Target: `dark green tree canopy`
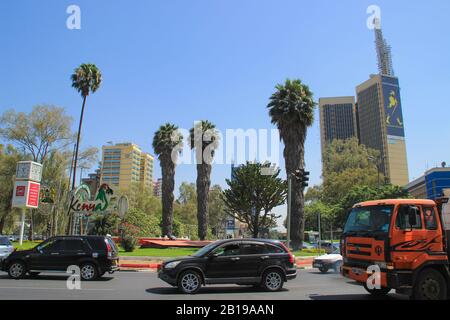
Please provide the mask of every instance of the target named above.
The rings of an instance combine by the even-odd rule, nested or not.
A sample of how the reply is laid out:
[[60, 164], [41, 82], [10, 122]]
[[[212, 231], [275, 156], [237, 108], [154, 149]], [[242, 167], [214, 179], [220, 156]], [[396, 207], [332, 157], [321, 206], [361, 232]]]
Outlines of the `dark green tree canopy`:
[[271, 228], [278, 217], [272, 211], [274, 208], [285, 203], [287, 192], [287, 185], [285, 181], [279, 178], [280, 170], [278, 170], [272, 175], [262, 175], [262, 168], [271, 168], [271, 163], [248, 163], [235, 170], [234, 178], [225, 180], [230, 188], [224, 191], [222, 197], [225, 204], [225, 212], [242, 222], [247, 224], [254, 237], [258, 237], [259, 232], [266, 228]]
[[155, 152], [159, 157], [164, 156], [171, 155], [175, 148], [176, 147], [182, 145], [183, 138], [181, 134], [178, 130], [178, 126], [170, 123], [165, 123], [167, 124], [161, 126], [155, 133], [152, 145]]
[[304, 128], [311, 126], [314, 120], [314, 108], [316, 104], [313, 100], [313, 95], [308, 86], [302, 83], [300, 79], [294, 80], [287, 79], [284, 85], [278, 84], [276, 87], [276, 92], [270, 97], [270, 101], [267, 107], [269, 108], [269, 114], [272, 119], [272, 123], [277, 125], [280, 130], [282, 130], [291, 126], [301, 124]]
[[80, 93], [82, 97], [87, 97], [90, 92], [95, 93], [100, 86], [102, 81], [102, 75], [100, 71], [95, 64], [82, 64], [77, 68], [76, 68], [71, 76], [72, 83], [72, 87], [76, 89]]

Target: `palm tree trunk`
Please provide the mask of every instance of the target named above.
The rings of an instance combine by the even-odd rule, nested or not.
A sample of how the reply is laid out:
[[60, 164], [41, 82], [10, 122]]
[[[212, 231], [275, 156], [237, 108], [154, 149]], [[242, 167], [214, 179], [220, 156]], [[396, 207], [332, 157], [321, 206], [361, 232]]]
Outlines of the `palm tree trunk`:
[[162, 181], [162, 236], [171, 236], [173, 232], [173, 211], [174, 193], [173, 195], [174, 187], [175, 165], [173, 162], [170, 154], [165, 156], [161, 157]]
[[[76, 189], [75, 188], [76, 182], [76, 174], [77, 164], [79, 149], [80, 138], [84, 113], [85, 106], [86, 100], [86, 95], [84, 95], [83, 98], [82, 108], [80, 116], [79, 126], [77, 134], [77, 140], [76, 144], [74, 160], [73, 167], [73, 173], [72, 190]], [[73, 232], [72, 231], [72, 227], [74, 222], [73, 220], [73, 216], [71, 213], [69, 223], [69, 233]]]
[[[290, 221], [291, 229], [291, 245], [294, 250], [299, 250], [303, 246], [304, 223], [304, 198], [303, 189], [300, 182], [295, 179], [292, 179], [291, 204], [291, 217]], [[306, 136], [306, 131], [302, 132], [300, 129], [294, 134], [291, 133], [283, 138], [285, 144], [284, 153], [286, 172], [287, 176], [295, 171], [295, 170], [304, 168], [304, 143]]]
[[197, 187], [197, 208], [198, 230], [198, 236], [200, 240], [205, 240], [207, 235], [208, 215], [207, 217], [208, 209], [208, 196], [210, 187], [210, 183], [211, 165], [204, 162], [197, 165], [197, 179], [196, 183]]

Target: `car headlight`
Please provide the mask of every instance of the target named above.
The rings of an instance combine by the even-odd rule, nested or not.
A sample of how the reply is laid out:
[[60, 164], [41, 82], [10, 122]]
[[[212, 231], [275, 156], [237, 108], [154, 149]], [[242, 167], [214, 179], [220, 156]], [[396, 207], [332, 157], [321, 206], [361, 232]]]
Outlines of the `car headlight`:
[[164, 268], [167, 269], [173, 269], [182, 261], [173, 261], [175, 262], [171, 262], [165, 265]]

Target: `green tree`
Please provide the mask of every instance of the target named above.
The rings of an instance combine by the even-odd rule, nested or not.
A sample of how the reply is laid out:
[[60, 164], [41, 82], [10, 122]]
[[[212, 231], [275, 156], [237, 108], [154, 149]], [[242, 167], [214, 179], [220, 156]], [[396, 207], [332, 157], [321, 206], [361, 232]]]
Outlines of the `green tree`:
[[376, 163], [371, 159], [377, 159], [379, 154], [378, 151], [369, 148], [359, 143], [357, 138], [345, 140], [334, 140], [328, 145], [323, 156], [324, 157], [323, 180], [323, 189], [322, 200], [330, 204], [336, 204], [355, 186], [374, 186], [377, 184], [379, 175]]
[[392, 199], [396, 199], [409, 198], [408, 192], [399, 186], [387, 185], [383, 185], [379, 187], [373, 186], [356, 186], [351, 189], [341, 200], [338, 205], [338, 209], [336, 211], [336, 222], [339, 226], [343, 227], [347, 219], [348, 213], [354, 205], [361, 202], [375, 200]]
[[206, 120], [195, 123], [193, 128], [190, 129], [190, 136], [189, 140], [191, 149], [195, 150], [197, 169], [197, 178], [196, 182], [197, 192], [197, 208], [198, 230], [198, 235], [201, 241], [207, 237], [208, 217], [208, 197], [211, 181], [211, 166], [215, 151], [217, 149], [219, 141], [218, 134], [214, 124]]
[[[277, 125], [282, 139], [284, 143], [284, 154], [286, 174], [290, 175], [298, 169], [304, 169], [305, 165], [304, 158], [304, 146], [308, 128], [313, 124], [315, 103], [313, 99], [313, 95], [308, 86], [302, 83], [301, 80], [292, 80], [287, 79], [284, 85], [280, 84], [276, 86], [276, 92], [270, 97], [270, 101], [268, 105], [269, 113], [272, 123]], [[292, 247], [296, 250], [302, 247], [304, 227], [304, 199], [303, 188], [300, 182], [293, 178], [291, 196], [291, 217]]]
[[[71, 128], [72, 118], [65, 113], [65, 109], [54, 106], [44, 105], [36, 105], [28, 115], [22, 112], [17, 113], [13, 110], [6, 111], [0, 119], [0, 136], [13, 144], [18, 148], [23, 150], [23, 154], [30, 156], [29, 159], [43, 164], [51, 152], [64, 150], [73, 139]], [[36, 209], [29, 210], [30, 218], [30, 227], [28, 231], [28, 235], [29, 239], [33, 239], [34, 230], [34, 216], [37, 211]]]
[[190, 202], [197, 202], [197, 197], [196, 186], [194, 183], [182, 182], [179, 188], [179, 193], [178, 202], [181, 204], [186, 204]]
[[14, 177], [16, 170], [16, 165], [18, 161], [20, 161], [22, 156], [20, 154], [14, 147], [10, 145], [6, 146], [0, 144], [0, 212], [0, 234], [2, 234], [7, 220], [10, 216], [10, 214], [13, 210], [12, 206], [12, 202], [14, 182]]
[[102, 76], [100, 71], [95, 64], [82, 64], [77, 68], [75, 69], [73, 74], [71, 75], [72, 87], [78, 91], [81, 95], [83, 100], [82, 105], [77, 135], [74, 160], [73, 175], [72, 189], [74, 189], [76, 184], [76, 173], [81, 132], [85, 106], [87, 97], [91, 93], [95, 93], [101, 85], [102, 80]]
[[209, 194], [208, 203], [209, 201], [208, 210], [209, 224], [211, 228], [213, 234], [217, 239], [222, 235], [223, 238], [225, 235], [226, 222], [227, 214], [225, 210], [225, 204], [222, 198], [223, 191], [220, 185], [214, 185], [211, 189]]
[[136, 230], [135, 236], [142, 237], [153, 237], [160, 236], [161, 232], [161, 215], [145, 212], [140, 209], [132, 208], [126, 214], [123, 220], [123, 223], [135, 226]]
[[180, 149], [182, 145], [183, 137], [179, 132], [177, 126], [167, 123], [159, 128], [159, 130], [155, 132], [152, 145], [155, 152], [158, 156], [162, 172], [162, 236], [172, 236], [173, 219], [174, 185], [175, 168]]
[[262, 164], [258, 163], [249, 163], [239, 167], [235, 172], [233, 180], [226, 179], [229, 189], [223, 191], [222, 199], [225, 205], [225, 212], [240, 221], [246, 223], [253, 237], [257, 238], [261, 231], [272, 228], [278, 217], [271, 211], [276, 207], [285, 203], [287, 190], [286, 182], [279, 178], [280, 170], [276, 170], [272, 175], [262, 175], [262, 169], [271, 168], [271, 163]]

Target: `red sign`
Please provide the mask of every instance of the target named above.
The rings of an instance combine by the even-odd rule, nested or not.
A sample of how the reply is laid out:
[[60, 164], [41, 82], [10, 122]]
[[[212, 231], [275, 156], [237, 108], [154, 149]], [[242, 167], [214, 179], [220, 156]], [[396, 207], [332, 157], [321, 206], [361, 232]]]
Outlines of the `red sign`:
[[25, 196], [25, 192], [26, 188], [25, 186], [17, 186], [16, 189], [16, 195], [17, 197], [21, 197]]
[[40, 184], [36, 183], [30, 183], [29, 186], [28, 197], [27, 201], [27, 205], [33, 207], [38, 207], [39, 202], [39, 198]]

